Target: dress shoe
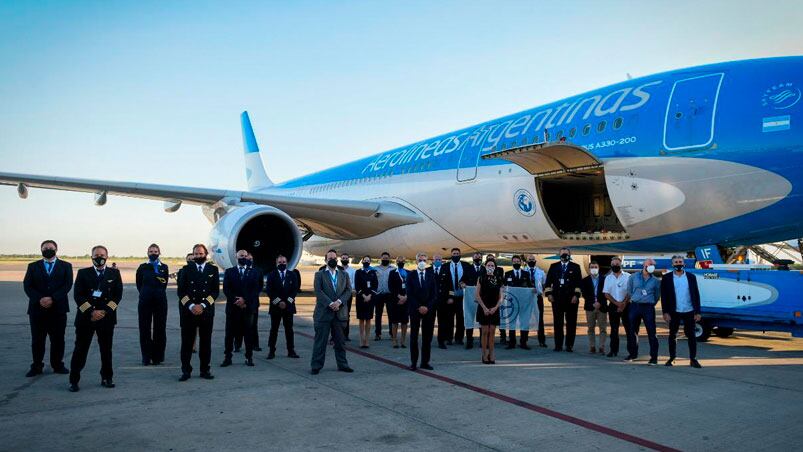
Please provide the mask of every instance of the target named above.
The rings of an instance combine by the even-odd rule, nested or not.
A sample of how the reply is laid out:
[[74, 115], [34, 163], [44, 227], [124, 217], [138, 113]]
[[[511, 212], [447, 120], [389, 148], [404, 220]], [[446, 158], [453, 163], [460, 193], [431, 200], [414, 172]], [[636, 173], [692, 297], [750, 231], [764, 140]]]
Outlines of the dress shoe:
[[470, 350], [468, 349], [473, 349], [473, 343], [469, 342], [465, 344], [465, 349]]
[[593, 345], [591, 348], [590, 346], [590, 352], [591, 354], [595, 354], [596, 353], [596, 349]]
[[69, 386], [68, 390], [71, 392], [78, 392], [80, 389], [77, 383], [71, 383]]
[[142, 365], [145, 366], [149, 366], [151, 364], [150, 361], [151, 360], [147, 360], [143, 359], [142, 361]]
[[68, 368], [62, 366], [62, 367], [53, 370], [54, 375], [55, 374], [69, 374], [69, 369], [66, 369]]
[[673, 364], [675, 360], [675, 358], [670, 358], [665, 362], [665, 366], [669, 367], [673, 366]]
[[552, 350], [555, 352], [561, 352], [564, 350], [561, 348], [556, 347]]
[[600, 347], [599, 352], [601, 355], [605, 355], [606, 353], [605, 354], [605, 350], [604, 348], [601, 348]]
[[203, 372], [199, 374], [202, 379], [210, 380], [214, 379], [214, 375], [211, 374], [211, 372]]
[[267, 356], [267, 359], [270, 360], [274, 359], [275, 357], [275, 351], [273, 350], [271, 350]]
[[606, 356], [610, 358], [612, 357], [616, 357], [618, 354], [619, 353], [615, 353], [611, 351], [612, 352], [609, 352]]
[[364, 349], [368, 349], [370, 347], [367, 345], [362, 345], [358, 348]]
[[348, 373], [353, 373], [354, 371], [352, 368], [348, 367], [341, 367], [343, 368], [338, 368], [338, 371]]
[[447, 349], [447, 346], [444, 344], [439, 344], [438, 347], [440, 349]]
[[251, 367], [255, 366], [252, 358], [247, 358], [245, 362], [245, 365]]
[[497, 364], [495, 362], [495, 360], [489, 360], [489, 364], [493, 365]]
[[417, 366], [413, 364], [408, 367], [408, 369], [412, 371], [416, 371], [417, 370]]
[[[464, 341], [462, 340], [458, 340], [454, 341], [454, 344], [457, 345], [463, 345], [464, 343]], [[451, 345], [450, 343], [449, 345]]]
[[690, 365], [691, 367], [699, 369], [703, 367], [701, 365], [696, 359], [692, 359], [691, 361], [690, 359]]
[[241, 349], [240, 347], [235, 347], [234, 349], [234, 353], [240, 353]]
[[453, 345], [453, 341], [451, 340], [447, 340], [446, 343], [446, 345]]
[[300, 356], [293, 351], [292, 351], [288, 353], [288, 357], [291, 358], [300, 358]]
[[320, 373], [320, 369], [311, 369], [310, 372], [312, 375], [316, 375]]
[[657, 358], [652, 358], [648, 361], [648, 365], [651, 366], [656, 366], [657, 364]]
[[395, 344], [391, 347], [395, 349], [397, 349], [401, 347], [397, 344]]
[[33, 377], [41, 374], [44, 372], [40, 369], [36, 368], [32, 368], [26, 373], [26, 377]]
[[183, 373], [180, 377], [178, 381], [180, 382], [184, 382], [190, 379], [190, 374], [188, 373]]
[[221, 363], [220, 367], [227, 367], [232, 365], [232, 360], [228, 358], [227, 358]]
[[623, 361], [630, 362], [636, 360], [637, 357], [630, 355], [629, 355], [623, 359], [625, 360]]
[[573, 352], [573, 348], [571, 347], [566, 347], [565, 351], [569, 353], [572, 353]]
[[261, 347], [257, 346], [256, 346], [251, 350], [259, 352], [262, 351]]
[[402, 343], [401, 346], [401, 348], [405, 349], [407, 348], [406, 344]]
[[379, 341], [381, 340], [381, 336], [377, 335], [376, 337], [375, 335], [374, 341]]
[[419, 367], [422, 369], [429, 370], [434, 370], [434, 369], [431, 365], [427, 364], [423, 364]]
[[511, 349], [515, 349], [516, 347], [515, 343], [510, 342], [510, 343], [507, 344], [506, 349], [510, 350]]
[[542, 348], [546, 348], [548, 347], [546, 343], [542, 342], [543, 343], [539, 343], [539, 347]]
[[525, 343], [520, 343], [519, 346], [522, 349], [527, 350], [531, 350], [531, 347], [529, 346]]
[[113, 388], [116, 386], [115, 385], [112, 379], [105, 379], [101, 381], [101, 386], [104, 387], [109, 388]]

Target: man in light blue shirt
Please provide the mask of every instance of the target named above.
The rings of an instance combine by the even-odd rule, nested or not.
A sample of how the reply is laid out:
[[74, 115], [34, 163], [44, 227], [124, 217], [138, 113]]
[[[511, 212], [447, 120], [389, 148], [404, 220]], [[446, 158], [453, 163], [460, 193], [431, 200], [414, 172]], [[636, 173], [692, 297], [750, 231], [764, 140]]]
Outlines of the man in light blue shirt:
[[643, 319], [648, 335], [650, 347], [650, 356], [649, 365], [657, 365], [657, 360], [659, 344], [656, 336], [655, 306], [659, 301], [661, 293], [659, 280], [652, 275], [655, 270], [655, 261], [649, 257], [643, 264], [643, 269], [640, 273], [632, 275], [628, 280], [625, 301], [630, 304], [629, 317], [630, 327], [628, 345], [629, 354], [626, 360], [635, 360], [638, 356], [638, 339], [637, 334]]

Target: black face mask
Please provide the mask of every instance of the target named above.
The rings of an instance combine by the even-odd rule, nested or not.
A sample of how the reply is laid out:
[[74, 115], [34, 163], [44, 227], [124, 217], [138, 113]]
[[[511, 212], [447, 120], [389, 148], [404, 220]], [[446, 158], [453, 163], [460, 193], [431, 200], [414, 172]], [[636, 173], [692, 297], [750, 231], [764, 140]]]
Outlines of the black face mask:
[[364, 269], [368, 269], [370, 266], [370, 262], [363, 262], [363, 264], [362, 264]]
[[341, 259], [341, 261], [340, 261], [343, 266], [347, 266], [349, 264], [349, 260], [347, 259]]
[[451, 258], [452, 262], [457, 263], [461, 260], [461, 256], [459, 255], [455, 256], [452, 256]]
[[158, 260], [159, 258], [159, 254], [149, 254], [148, 257], [149, 261], [153, 262]]
[[246, 266], [247, 264], [248, 259], [243, 257], [244, 258], [238, 258], [238, 264], [241, 266]]
[[678, 264], [680, 265], [674, 265], [673, 268], [677, 271], [682, 271], [684, 269], [684, 265], [682, 264]]
[[612, 264], [611, 269], [614, 273], [618, 273], [620, 272], [622, 267], [619, 265], [613, 265]]
[[534, 268], [536, 266], [536, 262], [534, 261], [528, 261], [528, 265], [530, 268]]
[[519, 270], [521, 266], [521, 264], [519, 263], [516, 263], [512, 264], [512, 265], [515, 270]]
[[253, 260], [251, 259], [246, 258], [246, 265], [248, 266], [252, 266], [253, 262]]
[[281, 263], [283, 264], [277, 264], [277, 269], [280, 271], [285, 271], [287, 267], [287, 264]]
[[52, 259], [56, 254], [56, 250], [48, 248], [49, 249], [46, 249], [42, 250], [42, 256], [46, 259]]
[[477, 265], [481, 264], [482, 260], [481, 258], [475, 258], [474, 257], [473, 262]]
[[106, 258], [102, 257], [93, 257], [93, 259], [92, 260], [96, 267], [102, 267], [106, 262]]
[[405, 266], [405, 262], [397, 262], [397, 266], [400, 270], [401, 269]]
[[206, 256], [202, 256], [204, 257], [194, 257], [193, 260], [196, 264], [202, 264], [206, 262]]
[[332, 268], [335, 268], [337, 265], [337, 259], [333, 258], [327, 261], [327, 265]]
[[561, 261], [566, 262], [570, 259], [570, 257], [568, 253], [564, 253], [560, 255]]
[[389, 259], [382, 259], [381, 261], [381, 265], [384, 266], [388, 266], [390, 263]]

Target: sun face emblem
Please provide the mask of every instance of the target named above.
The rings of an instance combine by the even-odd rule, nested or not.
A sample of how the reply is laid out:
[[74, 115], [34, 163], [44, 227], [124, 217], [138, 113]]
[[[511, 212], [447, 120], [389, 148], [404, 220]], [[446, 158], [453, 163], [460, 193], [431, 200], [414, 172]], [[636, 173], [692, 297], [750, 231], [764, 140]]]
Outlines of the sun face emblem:
[[527, 190], [521, 189], [515, 192], [514, 199], [514, 203], [517, 209], [522, 215], [527, 216], [531, 216], [535, 213], [534, 198]]
[[784, 82], [767, 88], [763, 94], [761, 100], [762, 106], [771, 108], [775, 110], [784, 110], [790, 108], [798, 103], [801, 98], [801, 89], [796, 87], [790, 82]]

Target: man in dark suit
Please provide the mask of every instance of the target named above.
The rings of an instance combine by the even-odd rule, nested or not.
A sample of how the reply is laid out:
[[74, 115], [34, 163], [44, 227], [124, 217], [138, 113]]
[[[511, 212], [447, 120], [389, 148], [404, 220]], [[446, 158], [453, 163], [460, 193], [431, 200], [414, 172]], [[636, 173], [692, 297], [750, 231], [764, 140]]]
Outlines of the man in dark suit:
[[434, 329], [435, 315], [437, 304], [437, 288], [434, 274], [426, 268], [427, 255], [421, 252], [417, 256], [417, 266], [415, 270], [408, 272], [407, 281], [407, 304], [410, 317], [410, 342], [411, 370], [416, 370], [418, 366], [419, 351], [418, 336], [421, 329], [421, 369], [433, 370], [430, 361], [431, 343]]
[[112, 352], [113, 334], [116, 323], [116, 312], [122, 296], [123, 286], [119, 271], [106, 265], [108, 251], [103, 245], [97, 245], [91, 251], [93, 266], [79, 270], [76, 277], [74, 291], [74, 298], [78, 308], [75, 320], [75, 346], [71, 360], [69, 380], [71, 393], [79, 390], [80, 373], [85, 364], [93, 336], [97, 335], [101, 361], [101, 385], [107, 388], [113, 388]]
[[544, 292], [552, 306], [555, 341], [554, 351], [562, 351], [564, 343], [564, 319], [566, 326], [565, 340], [567, 352], [572, 352], [575, 339], [578, 308], [581, 293], [580, 284], [582, 280], [581, 267], [577, 264], [570, 261], [570, 249], [565, 247], [560, 250], [560, 262], [553, 263], [547, 272], [546, 285]]
[[445, 279], [445, 267], [443, 264], [442, 256], [438, 254], [434, 254], [432, 260], [432, 265], [426, 269], [431, 271], [435, 278], [436, 286], [436, 312], [434, 313], [438, 326], [438, 347], [442, 349], [446, 349], [446, 341], [442, 337], [441, 330], [443, 327], [441, 320], [442, 316], [441, 311], [445, 309], [446, 300], [446, 296], [448, 293], [449, 281]]
[[269, 273], [266, 289], [270, 304], [269, 313], [271, 320], [271, 326], [269, 338], [269, 353], [266, 359], [274, 359], [279, 326], [283, 322], [288, 358], [299, 358], [294, 349], [293, 317], [296, 312], [295, 299], [297, 295], [297, 284], [295, 280], [295, 274], [287, 269], [287, 258], [280, 254], [276, 260], [276, 269]]
[[584, 278], [581, 283], [581, 291], [584, 301], [584, 310], [586, 313], [588, 338], [589, 342], [589, 350], [592, 354], [597, 352], [596, 341], [596, 332], [595, 328], [599, 327], [600, 337], [598, 350], [600, 354], [605, 354], [605, 345], [607, 337], [607, 300], [603, 291], [604, 287], [604, 279], [599, 276], [599, 264], [595, 261], [591, 261], [589, 265], [589, 275]]
[[223, 291], [227, 299], [226, 308], [226, 321], [224, 345], [224, 360], [220, 367], [227, 367], [231, 365], [233, 349], [236, 337], [243, 337], [245, 345], [245, 365], [254, 367], [253, 358], [253, 335], [251, 330], [253, 325], [253, 316], [257, 314], [259, 303], [259, 297], [263, 284], [263, 278], [261, 270], [248, 266], [248, 252], [244, 249], [237, 252], [237, 265], [226, 270], [224, 274]]
[[466, 280], [472, 279], [468, 276], [472, 274], [471, 265], [461, 261], [461, 249], [452, 247], [450, 261], [442, 266], [439, 288], [439, 304], [437, 309], [438, 327], [438, 339], [439, 347], [444, 349], [446, 345], [463, 344], [465, 329], [463, 307], [463, 290], [466, 286]]
[[181, 332], [181, 360], [182, 374], [178, 381], [187, 381], [191, 376], [192, 368], [191, 364], [192, 350], [197, 333], [199, 339], [200, 378], [210, 380], [214, 378], [210, 371], [211, 351], [211, 337], [213, 328], [215, 308], [214, 304], [219, 295], [220, 290], [219, 271], [215, 265], [207, 262], [208, 251], [204, 244], [196, 244], [193, 248], [193, 263], [187, 265], [183, 268], [178, 282], [177, 293], [179, 300], [179, 305]]
[[45, 240], [40, 246], [43, 259], [32, 262], [28, 265], [22, 285], [28, 298], [28, 313], [31, 332], [32, 363], [26, 377], [32, 377], [43, 373], [46, 338], [50, 337], [50, 363], [54, 373], [65, 374], [70, 372], [64, 365], [65, 332], [69, 305], [68, 294], [73, 284], [73, 275], [71, 263], [56, 258], [57, 244], [52, 240]]
[[136, 285], [139, 293], [138, 310], [139, 335], [142, 360], [142, 364], [146, 366], [151, 364], [156, 365], [161, 364], [164, 360], [166, 344], [166, 333], [167, 305], [166, 290], [169, 274], [168, 266], [160, 261], [160, 247], [156, 244], [151, 244], [147, 249], [148, 262], [142, 263], [136, 271]]
[[326, 254], [326, 267], [315, 274], [314, 281], [314, 291], [316, 295], [316, 303], [313, 316], [315, 334], [311, 364], [311, 374], [317, 375], [324, 366], [327, 342], [331, 333], [333, 339], [338, 371], [353, 372], [347, 362], [344, 344], [345, 340], [343, 329], [348, 317], [346, 302], [351, 296], [352, 290], [352, 285], [346, 272], [338, 267], [336, 250], [329, 250]]
[[[251, 323], [246, 330], [236, 333], [234, 341], [234, 353], [239, 353], [242, 347], [244, 336], [247, 331], [252, 337], [251, 341], [252, 345], [252, 351], [257, 352], [262, 350], [259, 344], [258, 325], [259, 309], [258, 311], [259, 303], [257, 303], [257, 309], [251, 319]], [[246, 262], [246, 267], [250, 269], [250, 270], [257, 269], [262, 276], [261, 287], [264, 287], [264, 274], [260, 268], [253, 266], [253, 257], [251, 253], [247, 251]]]
[[700, 295], [696, 277], [684, 271], [684, 257], [677, 255], [672, 257], [673, 273], [664, 275], [661, 281], [661, 303], [664, 320], [669, 324], [669, 347], [670, 357], [664, 365], [672, 366], [676, 358], [676, 337], [682, 320], [689, 349], [690, 366], [697, 369], [702, 367], [696, 358], [696, 346], [695, 323], [701, 321], [701, 310]]
[[[530, 275], [528, 272], [521, 268], [521, 257], [516, 255], [511, 258], [513, 269], [504, 274], [504, 285], [510, 287], [533, 287]], [[509, 337], [508, 340], [507, 349], [516, 349], [516, 335], [515, 330], [511, 328], [508, 332]], [[529, 324], [529, 319], [521, 319]], [[522, 348], [528, 348], [524, 342]], [[500, 330], [503, 337], [504, 337], [504, 330]]]

